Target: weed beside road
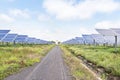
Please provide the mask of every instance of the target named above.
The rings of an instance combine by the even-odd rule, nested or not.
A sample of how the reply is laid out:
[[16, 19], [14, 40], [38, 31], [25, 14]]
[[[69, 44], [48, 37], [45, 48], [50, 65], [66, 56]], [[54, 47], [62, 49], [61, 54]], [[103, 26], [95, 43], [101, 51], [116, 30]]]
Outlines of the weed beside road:
[[72, 54], [71, 52], [67, 50], [67, 48], [63, 45], [61, 45], [61, 47], [64, 53], [63, 55], [64, 59], [68, 66], [70, 70], [71, 74], [75, 79], [72, 80], [97, 80], [96, 77], [92, 76], [94, 75], [92, 74], [84, 67], [83, 66], [81, 63], [82, 63], [78, 58], [73, 55]]
[[8, 46], [4, 47], [6, 46], [2, 47], [0, 47], [0, 80], [2, 80], [6, 77], [16, 72], [17, 72], [22, 68], [30, 66], [37, 62], [41, 62], [40, 61], [46, 54], [54, 45], [28, 45], [24, 46], [12, 46], [6, 47]]
[[120, 75], [120, 48], [116, 49], [119, 51], [115, 52], [114, 50], [114, 47], [102, 46], [95, 46], [79, 45], [66, 45], [66, 46], [74, 55], [78, 57], [78, 56], [82, 56], [83, 57], [90, 62], [94, 63], [96, 65], [96, 69], [97, 68], [101, 67], [104, 68], [104, 72], [106, 75], [106, 77], [105, 77], [103, 73], [103, 76], [101, 77], [104, 77], [104, 80], [108, 75], [110, 78], [111, 76], [115, 77], [119, 77]]

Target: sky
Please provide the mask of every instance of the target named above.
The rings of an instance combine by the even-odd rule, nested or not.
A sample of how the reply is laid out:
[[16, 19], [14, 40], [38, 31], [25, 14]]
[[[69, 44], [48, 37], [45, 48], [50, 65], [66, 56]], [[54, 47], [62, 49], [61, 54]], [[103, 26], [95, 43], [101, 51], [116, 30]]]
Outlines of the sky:
[[10, 33], [16, 33], [20, 34], [27, 35], [30, 37], [35, 37], [37, 38], [51, 41], [52, 40], [57, 41], [55, 40], [64, 41], [75, 37], [79, 37], [83, 35], [81, 34], [95, 34], [98, 32], [94, 29], [101, 29], [116, 28], [120, 28], [120, 0], [0, 0], [0, 29], [9, 29], [11, 30]]

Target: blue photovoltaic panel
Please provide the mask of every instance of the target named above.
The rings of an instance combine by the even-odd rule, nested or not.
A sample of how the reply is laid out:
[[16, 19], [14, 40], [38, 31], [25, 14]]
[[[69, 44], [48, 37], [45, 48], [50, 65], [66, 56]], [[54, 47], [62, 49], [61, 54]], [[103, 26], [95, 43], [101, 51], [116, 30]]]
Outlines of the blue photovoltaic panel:
[[31, 38], [29, 37], [26, 42], [30, 44], [36, 43], [35, 42], [35, 38]]
[[3, 33], [7, 33], [11, 30], [0, 30], [0, 34]]
[[15, 42], [19, 43], [23, 43], [27, 41], [28, 36], [26, 35], [18, 35], [15, 40]]
[[35, 44], [40, 44], [40, 39], [35, 39]]
[[117, 41], [118, 36], [120, 36], [119, 32], [120, 34], [119, 30], [120, 32], [120, 29], [116, 29], [112, 28], [114, 29], [110, 28], [112, 29], [96, 29], [98, 32], [104, 36], [107, 43], [111, 45], [115, 45], [115, 48], [118, 44], [118, 39]]
[[75, 38], [79, 45], [80, 44], [84, 44], [84, 39], [81, 37], [77, 37]]
[[35, 39], [35, 44], [40, 44], [40, 39]]
[[47, 44], [49, 42], [44, 40], [34, 38], [30, 38], [30, 36], [27, 40], [27, 43], [32, 44]]
[[111, 29], [120, 35], [120, 28], [111, 28]]
[[17, 36], [17, 34], [7, 34], [7, 36], [1, 41], [6, 42], [14, 42], [14, 41]]
[[104, 36], [105, 42], [110, 45], [114, 45], [115, 43], [115, 37], [113, 36]]
[[38, 38], [37, 43], [42, 44], [47, 44], [47, 41], [39, 39]]
[[0, 34], [0, 40], [4, 37], [5, 37], [6, 34]]
[[103, 44], [106, 43], [103, 35], [99, 34], [93, 34], [91, 35], [92, 37], [95, 41], [95, 43], [99, 44]]
[[110, 29], [97, 29], [95, 30], [104, 36], [115, 36], [120, 35], [114, 31]]
[[72, 44], [79, 44], [77, 40], [75, 39], [71, 39], [70, 42]]
[[43, 40], [43, 44], [48, 44], [48, 41]]
[[6, 34], [8, 35], [4, 38], [14, 38], [18, 35], [16, 34]]
[[93, 44], [94, 42], [94, 40], [91, 35], [82, 35], [85, 41], [85, 43], [89, 44]]
[[0, 40], [2, 40], [7, 34], [10, 30], [0, 30]]
[[77, 39], [75, 38], [76, 39], [71, 39], [63, 42], [63, 44], [80, 44], [78, 40], [78, 37]]

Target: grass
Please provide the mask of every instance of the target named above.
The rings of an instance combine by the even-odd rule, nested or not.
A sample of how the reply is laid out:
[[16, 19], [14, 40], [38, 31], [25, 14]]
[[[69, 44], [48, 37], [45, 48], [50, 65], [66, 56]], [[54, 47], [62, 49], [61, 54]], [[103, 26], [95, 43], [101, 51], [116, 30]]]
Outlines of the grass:
[[53, 46], [54, 45], [26, 45], [22, 46], [18, 45], [19, 46], [6, 46], [0, 47], [0, 80], [2, 80], [6, 77], [18, 71], [22, 68], [30, 66], [37, 62], [41, 62], [40, 61]]
[[110, 75], [119, 76], [120, 76], [120, 48], [116, 49], [119, 51], [115, 52], [113, 47], [96, 46], [79, 45], [66, 45], [66, 46], [70, 51], [74, 53], [75, 56], [79, 56], [80, 55], [84, 57], [86, 59], [94, 63], [94, 65], [95, 63], [97, 67], [101, 66], [105, 68], [106, 72], [110, 74]]
[[64, 53], [63, 55], [64, 59], [68, 66], [70, 70], [71, 74], [75, 79], [76, 80], [96, 80], [96, 78], [84, 67], [83, 66], [81, 63], [81, 62], [78, 58], [71, 54], [71, 52], [67, 50], [67, 48], [63, 45], [61, 45], [61, 47]]

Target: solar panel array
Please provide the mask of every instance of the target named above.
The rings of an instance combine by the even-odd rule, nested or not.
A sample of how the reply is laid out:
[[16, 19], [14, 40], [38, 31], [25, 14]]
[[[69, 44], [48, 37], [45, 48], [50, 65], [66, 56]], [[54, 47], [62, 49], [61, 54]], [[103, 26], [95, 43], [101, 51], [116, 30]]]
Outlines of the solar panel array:
[[17, 36], [17, 34], [7, 34], [6, 37], [1, 41], [6, 42], [14, 42]]
[[5, 37], [10, 30], [0, 30], [0, 41]]
[[79, 45], [80, 44], [84, 44], [85, 43], [83, 38], [81, 37], [76, 37], [76, 39]]
[[85, 44], [94, 44], [94, 40], [91, 35], [87, 35], [86, 34], [82, 35], [84, 39]]
[[106, 43], [105, 38], [100, 34], [91, 34], [92, 39], [93, 37], [94, 43], [95, 44], [102, 44]]
[[115, 45], [115, 44], [120, 46], [120, 28], [113, 28], [109, 29], [96, 29], [97, 32], [101, 34], [83, 34], [81, 38], [80, 36], [80, 39], [76, 39], [76, 38], [68, 40], [62, 43], [67, 44], [95, 44], [104, 45], [102, 44], [113, 45], [111, 46]]
[[110, 28], [117, 33], [119, 36], [120, 34], [120, 28]]
[[35, 43], [35, 38], [32, 38], [28, 37], [27, 42], [30, 44]]
[[110, 29], [96, 29], [98, 32], [104, 36], [117, 36], [118, 34], [114, 31]]
[[25, 44], [23, 43], [30, 44], [51, 44], [51, 42], [49, 41], [39, 39], [30, 37], [26, 36], [28, 35], [23, 35], [12, 33], [8, 33], [11, 31], [9, 30], [0, 30], [0, 42], [14, 43], [20, 43]]
[[26, 35], [18, 35], [15, 40], [16, 43], [26, 43], [28, 36]]
[[71, 39], [64, 42], [62, 43], [65, 44], [84, 44], [84, 39], [81, 37], [76, 37], [75, 39]]

